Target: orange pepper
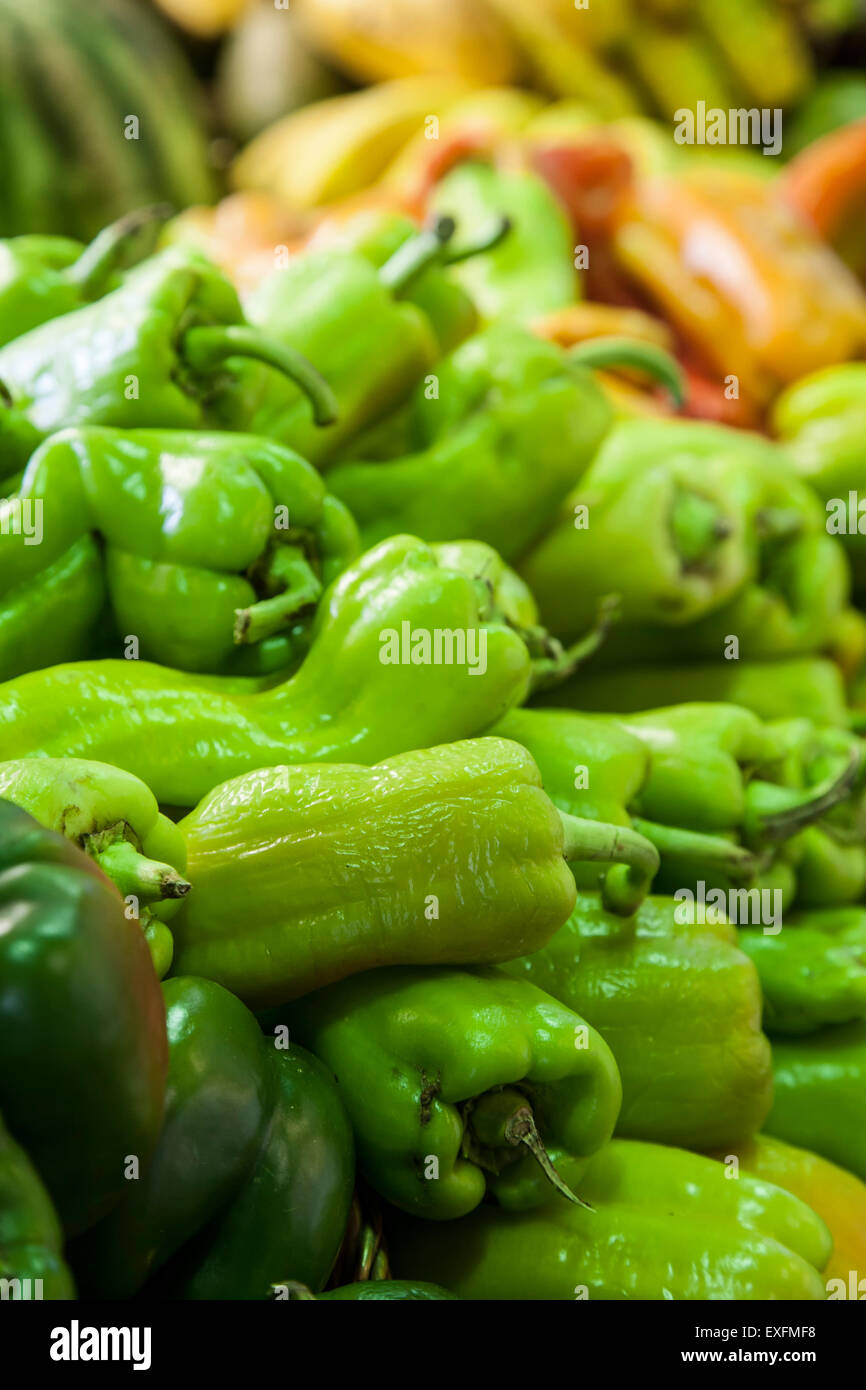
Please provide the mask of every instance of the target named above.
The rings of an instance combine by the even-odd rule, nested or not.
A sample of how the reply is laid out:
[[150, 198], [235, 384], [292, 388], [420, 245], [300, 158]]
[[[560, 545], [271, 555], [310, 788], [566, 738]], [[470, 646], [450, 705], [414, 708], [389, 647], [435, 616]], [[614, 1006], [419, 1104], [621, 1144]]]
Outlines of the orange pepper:
[[724, 376], [737, 375], [741, 393], [759, 402], [767, 402], [782, 384], [823, 366], [855, 357], [866, 344], [866, 296], [846, 266], [763, 180], [719, 169], [638, 181], [614, 233], [613, 245], [620, 264], [698, 353]]

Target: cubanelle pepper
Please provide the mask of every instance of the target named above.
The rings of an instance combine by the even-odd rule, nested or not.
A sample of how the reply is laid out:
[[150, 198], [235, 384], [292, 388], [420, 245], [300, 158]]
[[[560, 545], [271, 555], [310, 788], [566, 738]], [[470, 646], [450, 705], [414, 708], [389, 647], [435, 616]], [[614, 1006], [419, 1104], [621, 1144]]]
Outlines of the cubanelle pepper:
[[0, 1046], [4, 1061], [0, 1083], [0, 1111], [18, 1143], [23, 1146], [47, 1188], [68, 1234], [88, 1229], [119, 1200], [125, 1187], [125, 1164], [131, 1155], [144, 1164], [155, 1146], [161, 1124], [168, 1057], [163, 999], [138, 922], [127, 918], [116, 890], [88, 857], [66, 839], [42, 827], [20, 808], [0, 799]]
[[532, 757], [509, 740], [486, 738], [404, 753], [372, 768], [329, 764], [265, 768], [219, 785], [181, 824], [194, 891], [173, 921], [179, 970], [215, 979], [254, 1006], [283, 1003], [367, 969], [389, 965], [493, 964], [543, 945], [575, 906], [575, 885], [565, 860], [583, 858], [608, 864], [604, 894], [615, 910], [632, 912], [647, 892], [659, 858], [649, 842], [623, 828], [558, 813], [543, 791]]
[[408, 749], [421, 748], [479, 734], [525, 697], [532, 678], [531, 654], [519, 634], [502, 621], [489, 620], [490, 593], [477, 579], [441, 563], [433, 550], [412, 537], [395, 537], [361, 556], [331, 585], [319, 602], [306, 658], [292, 679], [257, 693], [240, 693], [228, 678], [187, 675], [139, 661], [82, 662], [30, 673], [0, 685], [0, 759], [32, 755], [71, 756], [108, 762], [140, 777], [164, 806], [192, 807], [217, 784], [255, 768], [285, 763], [354, 761], [371, 764]]
[[[15, 497], [0, 504], [0, 526], [8, 534], [0, 559], [0, 675], [6, 678], [30, 669], [92, 655], [94, 646], [110, 646], [102, 615], [107, 595], [116, 649], [135, 636], [139, 656], [181, 669], [205, 671], [288, 668], [303, 651], [312, 613], [323, 590], [359, 552], [357, 529], [343, 505], [327, 492], [316, 470], [292, 450], [255, 435], [114, 429], [92, 426], [54, 434], [31, 458]], [[26, 522], [38, 523], [38, 545]]]
[[133, 775], [104, 764], [74, 759], [29, 758], [0, 763], [0, 798], [22, 808], [47, 829], [63, 835], [85, 852], [116, 886], [124, 900], [127, 917], [136, 917], [145, 933], [155, 970], [160, 978], [169, 971], [173, 951], [172, 935], [163, 918], [169, 918], [191, 886], [183, 876], [187, 860], [183, 836], [177, 826], [160, 812], [152, 792]]
[[[354, 1128], [361, 1172], [379, 1194], [403, 1210], [440, 1221], [461, 1217], [497, 1192], [501, 1174], [539, 1165], [544, 1180], [574, 1201], [581, 1187], [564, 1188], [545, 1146], [562, 1148], [575, 1158], [587, 1158], [611, 1138], [622, 1092], [617, 1069], [608, 1045], [583, 1019], [526, 980], [513, 980], [497, 968], [462, 970], [408, 968], [373, 970], [308, 995], [275, 1017], [332, 1069]], [[572, 1164], [572, 1180], [577, 1180], [580, 1164]]]
[[144, 1297], [195, 1299], [267, 1299], [279, 1280], [298, 1280], [318, 1291], [324, 1284], [339, 1249], [351, 1201], [354, 1170], [351, 1130], [333, 1081], [321, 1062], [296, 1046], [280, 1047], [263, 1037], [254, 1017], [234, 996], [210, 981], [179, 977], [163, 984], [170, 1051], [165, 1116], [154, 1152], [112, 1213], [71, 1245], [68, 1252], [82, 1295], [109, 1298], [131, 1297], [144, 1289]]
[[[557, 1200], [538, 1208], [526, 1209], [520, 1183], [515, 1183], [510, 1210], [483, 1204], [457, 1226], [421, 1220], [392, 1211], [387, 1214], [386, 1234], [396, 1277], [439, 1281], [467, 1300], [822, 1300], [826, 1292], [820, 1272], [830, 1258], [831, 1240], [825, 1224], [804, 1202], [770, 1183], [743, 1175], [729, 1182], [723, 1167], [712, 1159], [675, 1148], [616, 1139], [594, 1157], [581, 1175], [581, 1192], [594, 1211]], [[564, 1157], [557, 1162], [567, 1182], [570, 1162]]]

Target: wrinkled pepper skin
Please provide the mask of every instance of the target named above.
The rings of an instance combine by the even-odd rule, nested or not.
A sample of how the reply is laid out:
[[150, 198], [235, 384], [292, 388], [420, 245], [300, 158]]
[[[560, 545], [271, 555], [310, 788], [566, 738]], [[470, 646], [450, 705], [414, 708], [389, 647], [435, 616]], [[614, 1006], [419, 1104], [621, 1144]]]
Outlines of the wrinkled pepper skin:
[[323, 1058], [334, 1074], [354, 1128], [361, 1171], [378, 1193], [400, 1209], [438, 1221], [460, 1218], [497, 1192], [501, 1172], [535, 1167], [535, 1158], [515, 1140], [477, 1128], [477, 1115], [501, 1090], [513, 1091], [515, 1107], [529, 1107], [542, 1145], [566, 1149], [575, 1159], [591, 1155], [611, 1138], [621, 1099], [620, 1079], [609, 1047], [579, 1016], [524, 980], [511, 980], [497, 968], [466, 970], [399, 968], [372, 971], [306, 996], [282, 1015], [291, 1032]]
[[255, 431], [254, 410], [263, 375], [292, 372], [314, 399], [314, 413], [322, 422], [336, 411], [331, 392], [309, 364], [246, 325], [234, 288], [206, 259], [170, 248], [129, 272], [121, 286], [97, 301], [31, 330], [0, 349], [0, 377], [13, 401], [0, 415], [6, 473], [18, 471], [39, 442], [66, 426], [101, 425], [129, 428], [195, 429], [226, 426], [221, 416], [228, 391], [232, 391], [234, 429]]
[[[728, 1182], [723, 1168], [711, 1159], [679, 1149], [617, 1139], [593, 1157], [582, 1179], [581, 1192], [594, 1212], [559, 1201], [534, 1210], [519, 1210], [521, 1193], [515, 1192], [515, 1211], [482, 1205], [457, 1227], [390, 1213], [386, 1232], [395, 1276], [440, 1281], [465, 1300], [821, 1300], [826, 1296], [821, 1271], [830, 1257], [831, 1241], [825, 1223], [799, 1199], [769, 1183], [746, 1176]], [[570, 1167], [564, 1158], [559, 1165], [567, 1181]]]
[[748, 1174], [781, 1187], [806, 1203], [827, 1224], [833, 1239], [833, 1252], [823, 1272], [828, 1299], [850, 1298], [850, 1272], [856, 1270], [860, 1281], [866, 1268], [866, 1185], [850, 1173], [813, 1153], [761, 1134], [747, 1145], [730, 1153], [720, 1153], [715, 1156], [724, 1161], [734, 1157]]
[[[32, 652], [17, 643], [23, 611], [43, 635], [40, 667], [87, 655], [103, 616], [103, 585], [95, 586], [89, 606], [90, 643], [81, 639], [81, 616], [70, 630], [46, 624], [45, 604], [53, 602], [50, 568], [68, 566], [72, 552], [90, 537], [103, 541], [103, 570], [118, 652], [129, 634], [137, 637], [139, 656], [181, 669], [210, 672], [243, 668], [243, 660], [257, 659], [264, 669], [288, 667], [303, 649], [299, 642], [322, 591], [360, 551], [356, 526], [343, 505], [328, 493], [314, 468], [293, 451], [258, 436], [90, 427], [53, 435], [32, 457], [14, 499], [0, 504], [0, 526], [8, 519], [11, 529], [0, 557], [0, 674], [5, 679], [31, 668]], [[38, 546], [12, 524], [17, 516], [38, 515], [42, 516]]]
[[170, 966], [173, 946], [170, 931], [161, 919], [170, 917], [191, 886], [183, 876], [186, 864], [186, 848], [180, 829], [160, 811], [151, 790], [130, 774], [104, 764], [73, 759], [27, 758], [0, 763], [0, 798], [24, 809], [46, 828], [67, 837], [95, 861], [125, 899], [128, 915], [137, 916], [146, 936], [156, 972], [161, 978]]
[[738, 934], [739, 946], [756, 965], [764, 1001], [763, 1025], [772, 1036], [814, 1033], [828, 1025], [847, 1023], [866, 1018], [866, 908], [860, 905], [815, 908], [786, 917], [779, 935], [766, 935], [761, 928], [741, 927]]
[[146, 1297], [264, 1299], [278, 1279], [298, 1279], [319, 1290], [328, 1276], [342, 1238], [352, 1192], [353, 1164], [351, 1132], [333, 1083], [321, 1063], [295, 1047], [280, 1052], [263, 1036], [253, 1016], [238, 1000], [213, 982], [178, 976], [164, 983], [170, 1054], [165, 1120], [155, 1152], [113, 1213], [71, 1246], [70, 1255], [82, 1292], [95, 1297], [129, 1297], [143, 1289]]
[[41, 827], [21, 809], [0, 800], [0, 1049], [4, 1060], [0, 1085], [0, 1108], [17, 1141], [26, 1148], [70, 1235], [95, 1223], [120, 1197], [124, 1189], [124, 1165], [131, 1154], [145, 1163], [157, 1139], [161, 1121], [168, 1059], [163, 1001], [144, 937], [136, 921], [127, 919], [119, 896], [90, 859], [68, 841]]
[[486, 738], [404, 753], [371, 768], [349, 765], [314, 765], [263, 769], [218, 786], [180, 825], [187, 844], [189, 875], [196, 888], [173, 921], [179, 970], [218, 980], [252, 1006], [283, 1003], [355, 974], [385, 965], [494, 964], [545, 944], [575, 906], [575, 884], [564, 857], [614, 858], [617, 828], [562, 816], [543, 793], [539, 771], [526, 751], [506, 740]]
[[681, 924], [672, 898], [650, 897], [631, 921], [605, 913], [597, 897], [582, 894], [569, 920], [540, 951], [502, 967], [515, 978], [532, 982], [587, 1019], [610, 1046], [622, 1077], [623, 1103], [615, 1131], [619, 1136], [699, 1149], [744, 1141], [760, 1127], [770, 1107], [772, 1082], [770, 1048], [761, 1030], [761, 991], [754, 967], [737, 947], [736, 931], [727, 924]]
[[[609, 592], [621, 595], [623, 625], [604, 645], [605, 662], [661, 661], [679, 656], [690, 660], [722, 657], [725, 634], [738, 634], [742, 657], [752, 659], [795, 654], [824, 638], [828, 621], [844, 611], [849, 578], [843, 550], [825, 531], [822, 509], [808, 487], [792, 475], [779, 448], [762, 438], [716, 425], [673, 420], [633, 420], [617, 424], [547, 534], [518, 566], [536, 597], [544, 624], [563, 641], [571, 641], [591, 627], [598, 601]], [[801, 560], [809, 560], [810, 585], [796, 582]]]
[[[442, 567], [429, 547], [411, 537], [395, 537], [361, 556], [328, 588], [316, 611], [309, 654], [291, 680], [259, 693], [239, 694], [235, 683], [185, 675], [142, 662], [113, 661], [73, 664], [27, 674], [0, 686], [0, 759], [30, 755], [96, 758], [134, 773], [150, 787], [161, 804], [191, 808], [217, 784], [255, 768], [290, 763], [352, 760], [371, 764], [404, 751], [479, 734], [526, 695], [532, 673], [529, 652], [519, 635], [502, 623], [485, 621], [477, 584], [465, 574]], [[468, 665], [382, 663], [382, 632], [400, 633], [460, 630], [486, 649], [485, 669], [476, 675]]]
[[766, 1132], [789, 1143], [809, 1149], [848, 1170], [866, 1182], [866, 1022], [862, 1020], [824, 1029], [801, 1039], [776, 1037], [773, 1041], [774, 1102], [765, 1126]]
[[66, 1300], [75, 1298], [75, 1286], [62, 1254], [63, 1239], [60, 1224], [47, 1192], [26, 1154], [11, 1136], [0, 1118], [0, 1280], [17, 1281], [4, 1296], [16, 1300], [42, 1299]]
[[[850, 560], [856, 591], [861, 598], [866, 590], [866, 522], [859, 504], [866, 493], [866, 363], [852, 362], [821, 370], [792, 384], [774, 402], [771, 423], [800, 475], [816, 492], [827, 513], [827, 529], [839, 538]], [[849, 515], [849, 496], [855, 494]]]
[[742, 705], [763, 719], [810, 718], [815, 724], [846, 728], [849, 724], [844, 679], [838, 665], [825, 658], [794, 658], [770, 662], [727, 660], [709, 663], [622, 667], [614, 670], [584, 669], [563, 684], [534, 696], [534, 703], [560, 705], [588, 711], [633, 712], [674, 705], [678, 701], [690, 702], [717, 701]]

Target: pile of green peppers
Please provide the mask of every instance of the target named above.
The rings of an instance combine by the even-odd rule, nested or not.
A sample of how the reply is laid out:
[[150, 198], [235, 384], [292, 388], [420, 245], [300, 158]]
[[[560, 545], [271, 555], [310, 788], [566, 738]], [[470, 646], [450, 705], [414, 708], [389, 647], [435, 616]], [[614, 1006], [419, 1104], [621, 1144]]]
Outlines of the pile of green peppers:
[[[244, 298], [202, 253], [175, 243], [130, 263], [146, 213], [109, 229], [90, 247], [35, 236], [8, 243], [0, 267], [0, 1100], [0, 1278], [12, 1298], [178, 1300], [823, 1300], [866, 1246], [866, 812], [865, 543], [826, 519], [865, 473], [866, 367], [845, 364], [787, 388], [762, 435], [678, 417], [684, 392], [677, 362], [646, 342], [601, 337], [565, 350], [528, 327], [532, 294], [550, 309], [574, 292], [559, 234], [512, 237], [520, 179], [469, 161], [440, 186], [441, 212], [426, 226], [384, 211], [333, 246], [299, 252]], [[672, 414], [623, 419], [598, 370], [639, 373]]]

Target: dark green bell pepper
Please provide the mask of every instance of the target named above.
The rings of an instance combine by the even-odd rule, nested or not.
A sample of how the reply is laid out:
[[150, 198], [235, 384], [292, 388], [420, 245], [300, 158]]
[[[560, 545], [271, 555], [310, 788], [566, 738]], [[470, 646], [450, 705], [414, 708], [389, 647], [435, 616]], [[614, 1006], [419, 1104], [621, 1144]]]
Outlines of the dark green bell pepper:
[[74, 1282], [62, 1255], [62, 1231], [54, 1208], [40, 1179], [25, 1153], [8, 1132], [0, 1116], [0, 1285], [3, 1299], [27, 1301], [37, 1299], [63, 1300], [75, 1298]]

